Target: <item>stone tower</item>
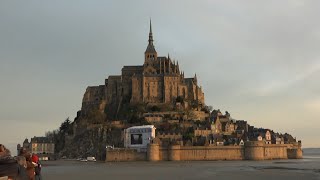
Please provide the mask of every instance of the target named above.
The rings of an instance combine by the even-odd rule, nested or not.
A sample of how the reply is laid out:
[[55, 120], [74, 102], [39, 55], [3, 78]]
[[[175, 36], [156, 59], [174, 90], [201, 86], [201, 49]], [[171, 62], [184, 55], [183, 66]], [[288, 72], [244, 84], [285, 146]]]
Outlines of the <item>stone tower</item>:
[[151, 18], [150, 20], [150, 27], [149, 34], [148, 45], [145, 52], [145, 63], [151, 62], [156, 60], [157, 58], [157, 53], [154, 46], [153, 41], [152, 27]]

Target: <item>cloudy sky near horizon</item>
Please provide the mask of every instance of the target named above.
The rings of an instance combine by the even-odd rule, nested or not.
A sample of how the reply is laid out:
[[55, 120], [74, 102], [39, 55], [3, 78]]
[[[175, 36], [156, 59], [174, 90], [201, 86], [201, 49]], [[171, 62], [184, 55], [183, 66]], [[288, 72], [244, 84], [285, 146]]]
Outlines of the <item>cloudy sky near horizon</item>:
[[320, 123], [320, 85], [319, 81], [320, 73], [320, 10], [320, 1], [282, 0], [260, 1], [250, 0], [238, 1], [180, 0], [102, 1], [98, 0], [84, 1], [23, 1], [1, 0], [0, 5], [0, 122], [0, 143], [7, 145], [12, 149], [25, 138], [44, 135], [45, 132], [59, 127], [60, 123], [68, 117], [73, 119], [80, 108], [83, 94], [87, 86], [103, 84], [106, 76], [120, 74], [123, 65], [138, 65], [144, 63], [143, 54], [147, 45], [149, 20], [151, 16], [156, 50], [160, 56], [168, 55], [178, 61], [186, 76], [192, 76], [196, 73], [204, 90], [207, 104], [223, 111], [228, 110], [233, 118], [247, 120], [251, 125], [273, 129], [280, 132], [287, 132], [302, 140], [304, 147], [320, 147], [319, 137]]

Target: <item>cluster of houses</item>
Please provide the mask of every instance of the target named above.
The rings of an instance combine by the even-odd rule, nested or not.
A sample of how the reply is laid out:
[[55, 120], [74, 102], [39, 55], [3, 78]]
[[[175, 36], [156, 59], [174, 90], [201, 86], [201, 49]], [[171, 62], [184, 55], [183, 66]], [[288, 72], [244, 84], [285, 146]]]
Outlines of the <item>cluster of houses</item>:
[[[200, 123], [195, 123], [198, 121], [184, 121], [177, 119], [164, 121], [164, 114], [155, 114], [151, 113], [145, 114], [145, 119], [152, 125], [146, 126], [137, 126], [129, 128], [125, 130], [124, 147], [138, 147], [141, 145], [136, 143], [138, 142], [145, 147], [150, 141], [157, 141], [163, 145], [168, 145], [172, 143], [180, 144], [186, 146], [215, 146], [238, 145], [244, 145], [244, 141], [264, 141], [265, 144], [289, 144], [297, 141], [290, 134], [282, 134], [276, 133], [269, 129], [257, 128], [248, 124], [247, 121], [233, 119], [227, 111], [224, 115], [218, 110]], [[162, 123], [177, 124], [180, 128], [180, 129], [165, 131], [160, 127]], [[143, 135], [144, 131], [140, 131], [136, 129], [144, 129], [147, 128], [151, 130], [145, 130], [148, 135]], [[187, 133], [183, 127], [189, 128]], [[134, 144], [130, 143], [134, 142]]]
[[198, 141], [200, 140], [200, 144], [207, 141], [211, 144], [216, 145], [243, 145], [243, 141], [263, 141], [267, 144], [288, 144], [297, 141], [291, 135], [287, 134], [283, 134], [275, 133], [270, 129], [258, 128], [253, 127], [255, 126], [250, 126], [247, 121], [241, 120], [234, 120], [227, 111], [224, 115], [219, 111], [215, 116], [211, 116], [210, 122], [210, 127], [205, 126], [197, 127], [194, 131], [195, 140]]

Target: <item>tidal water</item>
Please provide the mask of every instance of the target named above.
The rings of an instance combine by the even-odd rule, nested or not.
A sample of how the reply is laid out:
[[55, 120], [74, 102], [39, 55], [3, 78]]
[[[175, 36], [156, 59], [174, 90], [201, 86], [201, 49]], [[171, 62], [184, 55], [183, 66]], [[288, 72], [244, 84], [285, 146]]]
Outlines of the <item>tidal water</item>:
[[246, 180], [250, 179], [259, 180], [281, 179], [290, 180], [320, 180], [320, 149], [304, 149], [304, 159], [292, 160], [249, 161], [211, 161], [167, 162], [118, 162], [114, 163], [94, 162], [81, 162], [69, 160], [70, 161], [57, 161], [45, 162], [42, 170], [43, 180], [80, 180], [103, 179], [122, 179], [126, 180], [139, 179], [139, 180], [146, 179], [191, 179], [215, 179], [222, 180], [226, 179]]

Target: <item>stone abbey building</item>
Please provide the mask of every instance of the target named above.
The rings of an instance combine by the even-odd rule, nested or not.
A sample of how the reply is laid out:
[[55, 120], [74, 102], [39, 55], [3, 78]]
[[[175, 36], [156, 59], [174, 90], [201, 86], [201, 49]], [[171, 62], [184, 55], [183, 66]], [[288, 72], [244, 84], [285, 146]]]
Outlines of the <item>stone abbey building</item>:
[[[214, 110], [205, 104], [204, 93], [198, 83], [196, 75], [191, 78], [185, 78], [184, 73], [180, 68], [178, 62], [173, 61], [169, 56], [159, 56], [154, 45], [151, 23], [150, 28], [148, 42], [144, 55], [144, 64], [136, 66], [124, 66], [120, 75], [112, 75], [108, 77], [103, 85], [87, 87], [86, 91], [83, 97], [81, 110], [77, 112], [77, 116], [71, 124], [68, 119], [60, 126], [67, 124], [67, 128], [63, 132], [66, 136], [59, 136], [57, 140], [56, 151], [60, 156], [75, 157], [81, 157], [94, 156], [98, 159], [105, 159], [109, 161], [146, 160], [154, 161], [163, 160], [240, 160], [244, 159], [251, 160], [298, 158], [302, 157], [301, 142], [298, 142], [290, 135], [276, 133], [268, 129], [258, 128], [249, 125], [247, 121], [233, 119], [227, 111], [224, 116], [219, 110]], [[149, 126], [139, 126], [149, 124]], [[106, 148], [111, 146], [116, 148]]]
[[184, 72], [180, 70], [178, 62], [173, 61], [169, 56], [159, 56], [155, 48], [153, 41], [153, 37], [151, 24], [150, 20], [150, 28], [148, 44], [144, 54], [144, 64], [136, 66], [123, 66], [121, 75], [112, 75], [105, 79], [105, 85], [93, 86], [88, 87], [83, 99], [82, 112], [86, 109], [91, 109], [87, 107], [93, 105], [98, 107], [102, 110], [107, 106], [112, 105], [118, 109], [121, 104], [130, 102], [132, 104], [144, 103], [149, 105], [166, 104], [175, 103], [178, 97], [184, 100], [184, 107], [188, 107], [191, 104], [197, 107], [202, 107], [204, 104], [204, 94], [201, 87], [198, 86], [197, 77], [187, 78], [184, 77]]

